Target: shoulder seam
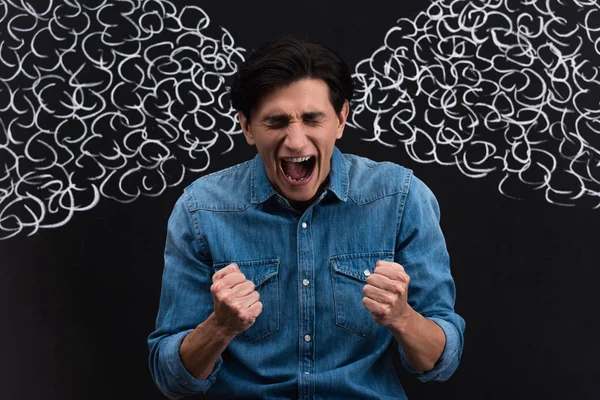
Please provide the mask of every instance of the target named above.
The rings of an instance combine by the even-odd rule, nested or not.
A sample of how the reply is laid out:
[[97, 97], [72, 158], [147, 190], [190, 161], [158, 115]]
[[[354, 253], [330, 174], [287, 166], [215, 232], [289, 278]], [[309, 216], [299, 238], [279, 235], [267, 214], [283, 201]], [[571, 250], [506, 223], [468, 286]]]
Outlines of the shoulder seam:
[[204, 254], [209, 254], [208, 248], [201, 237], [199, 223], [195, 217], [194, 219], [194, 211], [190, 209], [189, 198], [189, 193], [185, 189], [183, 197], [185, 201], [187, 209], [187, 215], [192, 225], [193, 230], [194, 234], [194, 238], [196, 241], [199, 247]]
[[199, 204], [197, 198], [191, 194], [200, 185], [210, 185], [214, 184], [212, 181], [217, 178], [233, 174], [238, 171], [242, 171], [248, 167], [248, 164], [252, 162], [252, 159], [244, 162], [234, 165], [225, 169], [214, 172], [200, 177], [183, 189], [186, 195], [186, 199], [189, 212], [194, 212], [200, 210], [213, 211], [217, 212], [221, 211], [236, 212], [245, 210], [251, 205], [247, 204], [242, 207], [212, 207], [205, 204]]
[[209, 174], [201, 176], [187, 186], [185, 189], [189, 188], [193, 186], [198, 182], [208, 180], [212, 178], [230, 174], [241, 168], [245, 166], [253, 160], [248, 160], [243, 162], [242, 162], [218, 171], [213, 172]]

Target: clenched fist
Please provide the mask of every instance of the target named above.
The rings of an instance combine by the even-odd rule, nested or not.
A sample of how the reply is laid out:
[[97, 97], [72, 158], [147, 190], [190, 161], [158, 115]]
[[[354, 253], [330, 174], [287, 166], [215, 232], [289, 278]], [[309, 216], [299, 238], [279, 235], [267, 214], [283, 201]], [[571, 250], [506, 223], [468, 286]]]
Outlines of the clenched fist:
[[363, 302], [364, 307], [371, 313], [376, 323], [383, 326], [389, 327], [395, 322], [405, 317], [411, 311], [407, 301], [410, 278], [401, 265], [397, 263], [384, 261], [379, 260], [376, 264], [375, 272], [367, 277], [367, 283], [363, 288], [364, 297]]
[[246, 330], [253, 324], [262, 311], [263, 306], [259, 299], [260, 295], [255, 289], [253, 281], [247, 280], [236, 264], [230, 264], [214, 274], [211, 289], [214, 305], [214, 313], [218, 323], [222, 326], [237, 334]]

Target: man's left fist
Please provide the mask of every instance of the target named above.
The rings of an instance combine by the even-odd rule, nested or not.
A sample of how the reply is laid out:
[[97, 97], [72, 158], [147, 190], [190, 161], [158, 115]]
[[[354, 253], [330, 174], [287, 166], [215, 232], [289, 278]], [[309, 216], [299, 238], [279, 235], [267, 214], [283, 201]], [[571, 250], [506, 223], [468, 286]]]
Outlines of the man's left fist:
[[406, 316], [410, 310], [407, 300], [410, 278], [401, 265], [397, 263], [379, 260], [376, 264], [375, 272], [367, 277], [367, 283], [363, 289], [364, 296], [363, 301], [364, 306], [372, 315], [377, 324], [388, 327]]

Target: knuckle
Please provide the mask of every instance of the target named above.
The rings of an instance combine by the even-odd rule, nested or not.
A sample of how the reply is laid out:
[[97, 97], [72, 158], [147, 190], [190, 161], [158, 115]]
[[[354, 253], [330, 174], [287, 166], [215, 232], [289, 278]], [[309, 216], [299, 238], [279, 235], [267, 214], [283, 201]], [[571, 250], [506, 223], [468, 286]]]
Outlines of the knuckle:
[[217, 284], [218, 283], [214, 283], [210, 286], [210, 290], [213, 295], [217, 293], [218, 293], [219, 290], [217, 289], [219, 288]]
[[220, 280], [216, 282], [212, 285], [214, 287], [214, 291], [217, 292], [221, 292], [227, 289], [223, 281]]
[[216, 292], [213, 297], [219, 302], [222, 303], [226, 303], [227, 301], [227, 294], [221, 291], [217, 292]]
[[238, 268], [236, 266], [235, 272], [233, 272], [234, 274], [239, 275], [245, 277], [245, 276], [242, 271]]
[[239, 277], [244, 275], [239, 272], [232, 272], [230, 275], [230, 276], [232, 280], [236, 279], [235, 280], [239, 279], [241, 278]]
[[247, 308], [248, 307], [245, 307], [240, 304], [236, 304], [232, 307], [234, 307], [236, 313], [242, 318], [247, 318], [248, 313]]
[[387, 295], [381, 299], [381, 303], [385, 306], [389, 305], [389, 304], [393, 303], [394, 296]]
[[233, 293], [230, 291], [224, 291], [219, 293], [220, 299], [223, 302], [229, 304], [231, 304], [233, 299]]
[[234, 273], [234, 272], [239, 270], [239, 267], [234, 263], [227, 265], [223, 270], [229, 273]]

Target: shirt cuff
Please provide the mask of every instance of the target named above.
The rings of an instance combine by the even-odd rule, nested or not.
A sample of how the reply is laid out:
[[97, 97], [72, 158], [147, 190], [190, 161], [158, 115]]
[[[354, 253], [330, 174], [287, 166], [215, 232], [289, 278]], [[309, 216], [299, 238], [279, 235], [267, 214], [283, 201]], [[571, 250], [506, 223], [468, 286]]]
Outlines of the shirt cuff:
[[198, 379], [191, 375], [182, 362], [180, 356], [180, 347], [183, 340], [193, 329], [191, 329], [174, 335], [168, 338], [164, 348], [165, 359], [168, 368], [175, 378], [177, 383], [184, 389], [191, 392], [206, 392], [216, 380], [218, 372], [222, 364], [222, 358], [219, 356], [211, 373], [206, 379], [202, 380]]
[[455, 364], [456, 359], [459, 346], [459, 335], [455, 326], [449, 322], [443, 319], [435, 317], [429, 318], [430, 319], [442, 328], [446, 338], [445, 346], [443, 351], [435, 365], [430, 371], [420, 372], [415, 371], [407, 364], [401, 347], [398, 345], [401, 362], [408, 372], [417, 375], [418, 379], [424, 382], [428, 381], [435, 380], [444, 375], [445, 370]]

